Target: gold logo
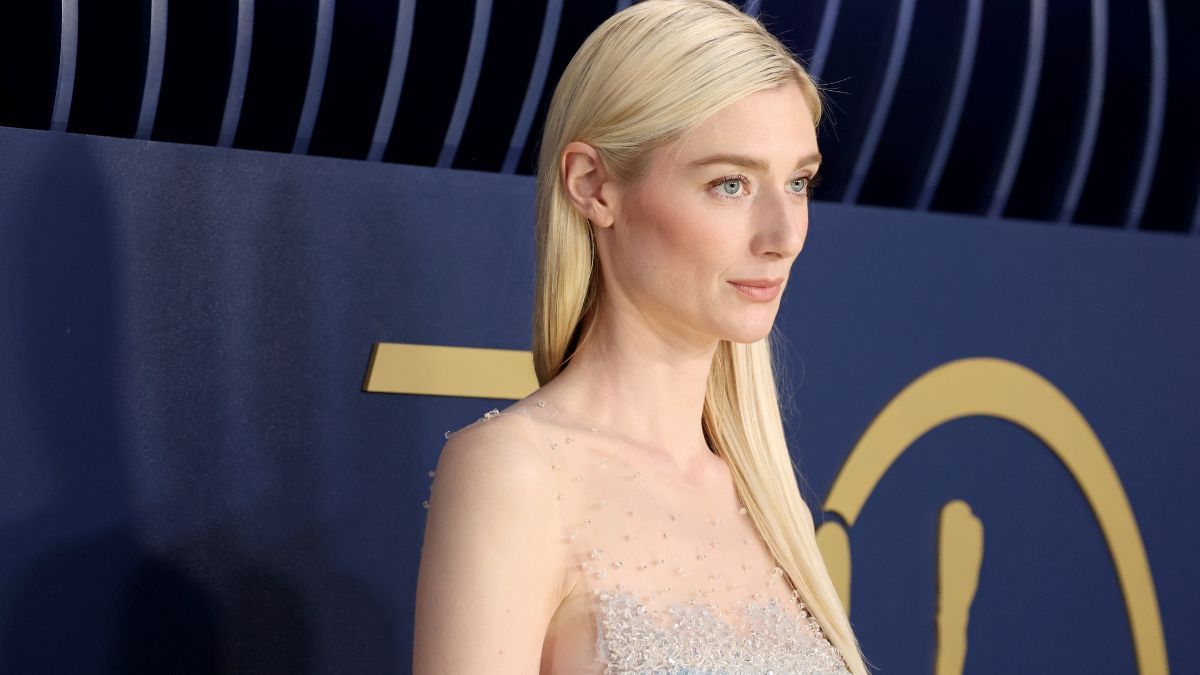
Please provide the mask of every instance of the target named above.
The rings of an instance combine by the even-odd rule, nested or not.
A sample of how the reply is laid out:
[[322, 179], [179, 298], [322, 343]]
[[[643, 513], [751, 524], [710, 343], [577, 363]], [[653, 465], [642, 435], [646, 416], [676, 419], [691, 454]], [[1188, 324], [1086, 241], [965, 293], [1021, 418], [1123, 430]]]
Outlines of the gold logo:
[[[822, 508], [838, 515], [852, 528], [876, 485], [902, 453], [924, 434], [947, 421], [970, 416], [988, 416], [1007, 420], [1034, 434], [1062, 461], [1080, 487], [1098, 521], [1114, 563], [1127, 610], [1139, 671], [1145, 675], [1167, 673], [1167, 657], [1159, 607], [1143, 542], [1124, 489], [1102, 445], [1081, 413], [1053, 384], [1024, 366], [996, 358], [968, 358], [941, 365], [916, 379], [891, 400], [867, 428], [840, 471]], [[983, 550], [983, 527], [965, 502], [954, 500], [941, 509], [939, 539], [939, 605], [936, 623], [938, 644], [936, 672], [940, 675], [961, 673], [966, 653], [966, 631], [970, 604], [976, 589]], [[845, 607], [849, 607], [851, 560], [848, 534], [840, 524], [828, 520], [817, 530], [818, 542]]]

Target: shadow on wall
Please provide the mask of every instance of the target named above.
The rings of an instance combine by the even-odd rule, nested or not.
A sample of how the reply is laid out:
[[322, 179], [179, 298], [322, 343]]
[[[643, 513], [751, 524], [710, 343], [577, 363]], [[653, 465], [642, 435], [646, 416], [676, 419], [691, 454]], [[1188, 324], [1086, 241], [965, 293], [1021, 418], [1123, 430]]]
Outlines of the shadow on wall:
[[[8, 476], [0, 485], [20, 488], [0, 501], [0, 657], [0, 673], [209, 673], [213, 672], [304, 673], [315, 672], [314, 596], [375, 625], [371, 639], [390, 634], [384, 611], [361, 586], [332, 572], [334, 566], [321, 552], [319, 533], [293, 538], [270, 552], [271, 561], [258, 561], [238, 551], [239, 523], [224, 523], [199, 535], [179, 529], [174, 538], [187, 541], [167, 551], [147, 544], [138, 526], [153, 527], [158, 540], [172, 536], [172, 513], [156, 511], [140, 522], [129, 462], [139, 461], [130, 455], [118, 390], [118, 318], [122, 316], [116, 259], [117, 221], [108, 186], [82, 140], [69, 143], [23, 146], [12, 160], [23, 178], [0, 190], [0, 305], [19, 327], [0, 362], [11, 374], [0, 399], [20, 402], [0, 453], [0, 462]], [[71, 148], [69, 159], [48, 150], [51, 146]], [[285, 576], [304, 579], [302, 585], [286, 581]], [[377, 663], [381, 670], [394, 670], [392, 663]]]
[[25, 398], [23, 430], [4, 451], [6, 465], [22, 475], [30, 495], [45, 496], [35, 513], [0, 530], [5, 555], [0, 563], [0, 671], [8, 673], [141, 671], [212, 672], [215, 652], [213, 610], [201, 589], [184, 575], [142, 548], [133, 530], [116, 397], [116, 296], [112, 255], [115, 218], [90, 156], [73, 157], [71, 162], [39, 152], [16, 199], [6, 200], [2, 210], [5, 229], [4, 265], [20, 331], [8, 351], [17, 376], [5, 386]]

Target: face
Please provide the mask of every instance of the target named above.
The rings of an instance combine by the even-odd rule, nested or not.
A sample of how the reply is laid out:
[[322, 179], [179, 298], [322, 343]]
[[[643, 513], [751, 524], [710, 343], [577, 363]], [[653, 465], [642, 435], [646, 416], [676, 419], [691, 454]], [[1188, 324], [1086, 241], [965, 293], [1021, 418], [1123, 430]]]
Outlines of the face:
[[[611, 222], [597, 233], [602, 262], [607, 267], [605, 281], [646, 316], [659, 319], [667, 330], [696, 332], [702, 337], [751, 343], [766, 336], [773, 325], [793, 262], [803, 248], [808, 226], [808, 186], [820, 163], [812, 115], [797, 84], [749, 95], [717, 111], [687, 135], [654, 151], [648, 172], [634, 184], [615, 187], [616, 199], [610, 200]], [[777, 288], [748, 289], [738, 281], [756, 284], [779, 282]]]

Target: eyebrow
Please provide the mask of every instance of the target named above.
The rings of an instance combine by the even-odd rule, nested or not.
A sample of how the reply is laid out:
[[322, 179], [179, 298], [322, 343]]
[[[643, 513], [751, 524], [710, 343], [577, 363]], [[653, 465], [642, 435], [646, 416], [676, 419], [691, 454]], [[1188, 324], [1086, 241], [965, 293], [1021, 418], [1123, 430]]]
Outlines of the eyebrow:
[[[765, 160], [749, 156], [729, 153], [718, 153], [689, 162], [688, 167], [697, 167], [715, 164], [728, 164], [741, 167], [755, 169], [765, 172], [770, 168]], [[822, 156], [820, 152], [815, 152], [803, 158], [797, 163], [796, 168], [821, 162]]]

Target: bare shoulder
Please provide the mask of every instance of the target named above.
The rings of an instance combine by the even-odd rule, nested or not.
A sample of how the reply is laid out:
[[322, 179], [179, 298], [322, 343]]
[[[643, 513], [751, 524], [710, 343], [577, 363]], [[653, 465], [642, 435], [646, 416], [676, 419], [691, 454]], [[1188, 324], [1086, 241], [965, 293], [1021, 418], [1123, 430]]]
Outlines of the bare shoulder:
[[545, 454], [539, 447], [535, 421], [516, 413], [481, 418], [451, 434], [442, 448], [435, 473], [434, 494], [438, 485], [450, 482], [461, 482], [472, 490], [488, 492], [491, 486], [501, 493], [511, 490], [522, 490], [531, 498], [541, 495], [553, 494], [555, 481]]
[[414, 673], [536, 673], [546, 629], [558, 603], [565, 564], [560, 551], [555, 473], [535, 441], [534, 421], [519, 415], [497, 415], [480, 419], [452, 433], [442, 448], [432, 486], [418, 578], [414, 632]]

